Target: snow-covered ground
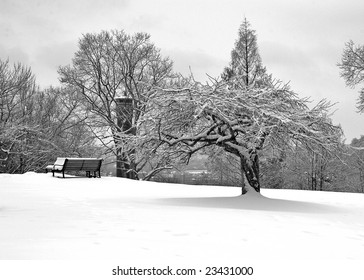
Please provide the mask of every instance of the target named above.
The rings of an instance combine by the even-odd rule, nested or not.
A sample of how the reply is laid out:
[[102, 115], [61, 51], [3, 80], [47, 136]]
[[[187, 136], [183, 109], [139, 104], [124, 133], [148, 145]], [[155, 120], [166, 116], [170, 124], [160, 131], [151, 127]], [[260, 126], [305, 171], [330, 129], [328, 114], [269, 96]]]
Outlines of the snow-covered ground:
[[124, 259], [141, 262], [161, 258], [176, 263], [190, 259], [211, 260], [278, 260], [287, 261], [298, 260], [331, 261], [354, 260], [364, 263], [364, 194], [262, 189], [261, 194], [250, 192], [244, 196], [240, 196], [240, 188], [205, 186], [194, 186], [154, 183], [107, 177], [92, 179], [81, 177], [56, 178], [49, 174], [28, 173], [23, 175], [0, 174], [0, 260], [91, 260]]

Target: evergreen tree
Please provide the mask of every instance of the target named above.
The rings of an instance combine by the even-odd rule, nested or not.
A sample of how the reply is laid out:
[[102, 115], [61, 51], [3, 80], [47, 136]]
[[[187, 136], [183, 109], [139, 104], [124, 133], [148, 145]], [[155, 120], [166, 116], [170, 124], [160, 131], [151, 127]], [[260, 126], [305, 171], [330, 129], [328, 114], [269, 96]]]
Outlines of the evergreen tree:
[[266, 72], [266, 68], [262, 66], [262, 61], [258, 49], [256, 31], [252, 29], [250, 23], [245, 18], [238, 31], [238, 38], [235, 43], [235, 46], [231, 53], [231, 59], [230, 66], [225, 68], [222, 77], [223, 80], [232, 84], [236, 87], [258, 87], [265, 83], [265, 81], [269, 78]]

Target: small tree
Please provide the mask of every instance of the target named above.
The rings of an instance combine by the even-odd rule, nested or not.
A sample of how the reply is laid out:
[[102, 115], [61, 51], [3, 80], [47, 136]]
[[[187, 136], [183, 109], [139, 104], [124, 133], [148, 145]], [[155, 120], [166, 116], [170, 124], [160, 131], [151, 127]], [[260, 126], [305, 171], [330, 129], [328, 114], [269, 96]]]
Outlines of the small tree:
[[[355, 45], [353, 41], [349, 41], [349, 42], [345, 44], [345, 47], [343, 52], [341, 61], [338, 65], [341, 70], [341, 75], [345, 80], [347, 85], [353, 88], [357, 85], [364, 82], [364, 45]], [[364, 86], [360, 91], [359, 99], [358, 100], [357, 105], [359, 112], [364, 113]]]

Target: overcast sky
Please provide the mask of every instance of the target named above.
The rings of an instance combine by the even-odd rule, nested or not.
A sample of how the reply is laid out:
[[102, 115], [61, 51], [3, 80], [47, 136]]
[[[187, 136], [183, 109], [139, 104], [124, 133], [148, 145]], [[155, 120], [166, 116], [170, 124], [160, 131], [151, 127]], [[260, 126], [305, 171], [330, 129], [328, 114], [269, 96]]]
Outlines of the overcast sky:
[[274, 77], [290, 84], [293, 90], [304, 96], [317, 101], [323, 98], [339, 103], [335, 106], [336, 111], [333, 116], [334, 123], [342, 125], [348, 143], [353, 138], [364, 134], [364, 115], [358, 114], [355, 106], [359, 88], [351, 89], [346, 87], [336, 65], [340, 60], [345, 42], [352, 40], [358, 44], [364, 44], [364, 0], [306, 0], [302, 1], [284, 0], [110, 0], [0, 0], [0, 60], [9, 58], [11, 62], [20, 62], [31, 67], [40, 86], [59, 85], [57, 72], [58, 66], [70, 64], [77, 47], [78, 41], [83, 34], [115, 29], [124, 29], [128, 34], [140, 31], [149, 33], [156, 46], [174, 61], [174, 70], [187, 74], [190, 66], [196, 79], [202, 81], [206, 80], [206, 73], [217, 78], [224, 67], [228, 65], [232, 48], [236, 39], [239, 27], [245, 16], [257, 34], [259, 50], [263, 63]]

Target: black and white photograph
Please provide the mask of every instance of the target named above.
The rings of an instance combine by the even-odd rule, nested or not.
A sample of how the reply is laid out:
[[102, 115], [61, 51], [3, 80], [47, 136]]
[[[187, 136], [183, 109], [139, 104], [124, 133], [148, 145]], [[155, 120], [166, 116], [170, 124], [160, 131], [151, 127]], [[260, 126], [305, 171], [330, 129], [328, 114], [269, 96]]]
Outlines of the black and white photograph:
[[363, 279], [364, 244], [364, 1], [312, 0], [8, 0], [0, 0], [0, 279], [197, 279]]

